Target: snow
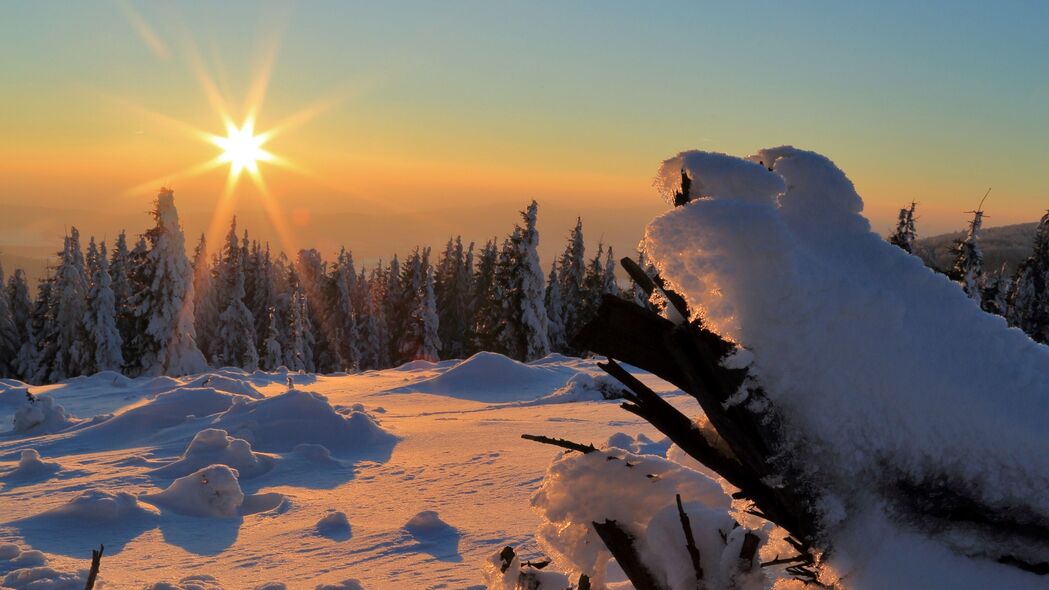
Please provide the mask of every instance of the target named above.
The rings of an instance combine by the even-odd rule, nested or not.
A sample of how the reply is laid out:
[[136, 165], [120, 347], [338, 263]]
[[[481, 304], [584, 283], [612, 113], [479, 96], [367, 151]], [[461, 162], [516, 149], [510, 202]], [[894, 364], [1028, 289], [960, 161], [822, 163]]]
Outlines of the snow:
[[412, 392], [422, 392], [478, 401], [501, 402], [535, 399], [537, 394], [561, 387], [576, 372], [564, 366], [550, 366], [541, 359], [535, 364], [525, 364], [492, 352], [479, 352], [438, 375], [411, 385], [390, 390], [397, 393]]
[[[824, 156], [789, 147], [764, 150], [748, 159], [690, 151], [666, 162], [659, 173], [664, 191], [673, 187], [668, 181], [684, 165], [705, 197], [656, 218], [647, 228], [643, 245], [673, 289], [684, 294], [693, 310], [712, 328], [752, 352], [750, 371], [799, 435], [793, 442], [831, 492], [830, 504], [843, 501], [851, 523], [836, 534], [866, 539], [870, 527], [857, 524], [877, 500], [868, 492], [901, 479], [914, 482], [947, 479], [994, 507], [1020, 507], [1049, 519], [1049, 440], [1043, 435], [1049, 420], [1049, 348], [1034, 343], [999, 317], [984, 313], [954, 284], [870, 231], [859, 196], [845, 174]], [[858, 580], [883, 580], [870, 587], [923, 587], [918, 576], [887, 574], [898, 567], [888, 557], [900, 555], [911, 542], [894, 529], [884, 549], [858, 541], [833, 557], [852, 585]], [[1031, 585], [1033, 578], [958, 557], [949, 579], [964, 579], [969, 571], [976, 578], [989, 567]], [[946, 540], [978, 555], [987, 550], [990, 540]], [[909, 561], [937, 561], [928, 554]]]
[[30, 401], [25, 401], [16, 411], [13, 418], [13, 432], [19, 434], [28, 434], [32, 435], [58, 432], [76, 424], [78, 421], [68, 416], [64, 408], [49, 397], [40, 397]]
[[178, 513], [193, 516], [223, 518], [232, 518], [238, 516], [241, 506], [244, 502], [245, 496], [240, 487], [237, 472], [226, 465], [211, 465], [177, 479], [167, 488], [160, 493], [144, 495], [143, 500], [164, 508], [168, 508]]
[[[435, 379], [453, 372], [464, 360], [414, 364], [413, 370], [383, 370], [337, 376], [296, 374], [289, 393], [285, 372], [267, 373], [223, 369], [181, 378], [125, 378], [108, 373], [30, 389], [38, 399], [54, 399], [77, 424], [49, 435], [0, 432], [0, 541], [45, 554], [51, 578], [72, 580], [69, 587], [84, 588], [78, 571], [88, 569], [90, 549], [106, 544], [100, 581], [106, 588], [219, 588], [241, 590], [282, 582], [289, 588], [356, 588], [343, 581], [358, 580], [361, 588], [484, 588], [484, 564], [490, 555], [508, 544], [519, 548], [522, 561], [541, 558], [542, 552], [531, 537], [539, 521], [528, 502], [557, 450], [520, 439], [524, 432], [562, 436], [598, 443], [619, 432], [659, 439], [657, 433], [610, 402], [582, 401], [529, 406], [495, 399], [536, 400], [557, 391], [575, 374], [603, 375], [592, 361], [553, 355], [526, 365], [495, 357], [490, 365], [501, 369], [475, 373], [464, 395], [427, 392]], [[239, 488], [243, 502], [216, 506], [206, 497], [213, 489], [191, 477], [209, 467], [230, 475], [219, 496]], [[0, 387], [0, 422], [10, 427], [15, 411], [25, 403], [24, 383], [6, 380]], [[59, 469], [39, 476], [12, 478], [26, 450]], [[404, 528], [415, 514], [432, 510], [447, 527]], [[524, 392], [518, 390], [505, 368], [522, 369]], [[660, 392], [671, 389], [649, 375], [638, 376]], [[679, 393], [668, 398], [675, 404], [692, 403]], [[268, 466], [253, 472], [253, 459]], [[104, 517], [92, 519], [87, 514], [100, 510]]]
[[50, 475], [60, 470], [61, 466], [57, 462], [44, 461], [37, 450], [33, 449], [21, 450], [19, 461], [15, 468], [3, 474], [0, 478], [5, 481], [12, 481], [43, 477]]
[[170, 464], [153, 470], [153, 474], [163, 477], [181, 477], [211, 465], [224, 465], [235, 469], [241, 478], [248, 478], [262, 474], [272, 468], [276, 459], [252, 451], [250, 443], [242, 439], [230, 437], [225, 430], [208, 428], [197, 433], [180, 459]]
[[618, 382], [606, 375], [594, 376], [584, 373], [579, 373], [572, 376], [563, 386], [552, 393], [527, 403], [538, 404], [551, 404], [587, 401], [595, 401], [616, 400], [623, 397], [624, 389]]

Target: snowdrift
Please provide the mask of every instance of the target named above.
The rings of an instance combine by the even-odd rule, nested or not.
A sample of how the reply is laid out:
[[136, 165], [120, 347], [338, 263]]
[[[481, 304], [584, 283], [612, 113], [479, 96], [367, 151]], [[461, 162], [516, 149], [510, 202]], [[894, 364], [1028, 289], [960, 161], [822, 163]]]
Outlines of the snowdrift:
[[337, 412], [323, 395], [297, 390], [290, 390], [279, 395], [258, 400], [248, 400], [242, 397], [228, 410], [215, 417], [211, 426], [227, 431], [232, 436], [246, 440], [255, 448], [268, 452], [287, 452], [302, 444], [319, 444], [336, 453], [368, 453], [390, 448], [396, 441], [396, 437], [386, 432], [366, 413], [352, 410], [346, 415]]
[[475, 401], [498, 402], [529, 400], [562, 386], [577, 372], [571, 368], [544, 363], [538, 366], [518, 362], [496, 353], [480, 352], [451, 367], [441, 374], [411, 385], [390, 390], [395, 393], [428, 393]]

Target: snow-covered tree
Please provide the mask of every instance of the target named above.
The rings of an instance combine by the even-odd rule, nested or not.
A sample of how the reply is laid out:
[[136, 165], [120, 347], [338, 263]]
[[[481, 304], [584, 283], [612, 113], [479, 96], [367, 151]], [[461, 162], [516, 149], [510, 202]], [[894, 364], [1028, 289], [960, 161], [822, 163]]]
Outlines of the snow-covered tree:
[[456, 237], [454, 241], [450, 238], [437, 268], [435, 279], [435, 288], [437, 296], [442, 354], [446, 358], [464, 358], [467, 348], [466, 337], [469, 331], [470, 292], [472, 280], [472, 243], [468, 251], [464, 249], [461, 237]]
[[563, 351], [566, 345], [565, 327], [562, 315], [564, 305], [561, 298], [560, 281], [557, 272], [556, 261], [551, 266], [546, 286], [546, 290], [544, 299], [547, 316], [547, 329], [551, 351]]
[[355, 308], [353, 301], [357, 286], [357, 275], [354, 265], [352, 254], [343, 248], [339, 253], [333, 272], [334, 294], [333, 308], [330, 315], [335, 324], [336, 340], [339, 345], [338, 358], [341, 360], [339, 370], [354, 370], [359, 368], [360, 362], [358, 312]]
[[260, 360], [260, 364], [264, 370], [272, 371], [284, 365], [284, 355], [280, 340], [281, 335], [278, 326], [276, 309], [271, 307], [269, 311], [269, 330], [266, 338], [264, 342], [264, 353]]
[[620, 292], [615, 276], [616, 262], [611, 244], [606, 251], [605, 265], [603, 277], [603, 294], [609, 294], [618, 296]]
[[234, 218], [223, 249], [221, 261], [216, 270], [216, 277], [214, 288], [219, 295], [218, 300], [220, 312], [212, 346], [215, 362], [220, 365], [240, 367], [248, 371], [254, 371], [258, 365], [258, 356], [254, 318], [245, 303], [244, 251], [238, 240], [236, 230], [236, 219]]
[[967, 295], [979, 303], [981, 295], [983, 255], [980, 245], [980, 233], [982, 228], [983, 210], [976, 210], [964, 238], [956, 242], [952, 250], [955, 256], [955, 260], [952, 270], [952, 277], [960, 284]]
[[[121, 231], [118, 235], [110, 260], [110, 274], [112, 278], [112, 285], [115, 301], [117, 324], [126, 350], [131, 340], [135, 320], [130, 305], [130, 301], [134, 290], [132, 286], [131, 272], [131, 254], [128, 248], [125, 231]], [[125, 353], [125, 364], [130, 360]]]
[[202, 233], [194, 252], [193, 262], [194, 308], [196, 336], [198, 347], [206, 359], [212, 359], [214, 355], [214, 334], [219, 324], [220, 309], [218, 309], [217, 294], [213, 287], [213, 271], [209, 258], [206, 236]]
[[19, 333], [12, 308], [12, 303], [9, 290], [3, 287], [5, 283], [3, 268], [0, 264], [0, 377], [12, 378], [17, 377], [17, 354], [21, 344]]
[[389, 366], [389, 337], [384, 307], [387, 279], [381, 260], [372, 271], [368, 282], [363, 314], [360, 322], [361, 338], [361, 370], [379, 369]]
[[313, 332], [309, 317], [307, 296], [294, 268], [289, 269], [289, 281], [290, 295], [288, 317], [288, 343], [284, 348], [285, 364], [290, 370], [297, 371], [311, 372], [315, 371], [313, 347], [314, 345]]
[[497, 323], [501, 313], [496, 313], [499, 308], [491, 306], [491, 301], [498, 255], [495, 240], [489, 240], [482, 249], [477, 263], [470, 295], [470, 308], [472, 309], [469, 332], [467, 340], [469, 345], [465, 354], [469, 355], [481, 350], [487, 350], [485, 343], [487, 326]]
[[1036, 232], [1031, 255], [1020, 265], [1016, 272], [1008, 302], [1007, 318], [1011, 324], [1021, 329], [1038, 342], [1049, 343], [1049, 212], [1041, 218]]
[[18, 362], [18, 371], [26, 382], [37, 384], [46, 383], [57, 352], [52, 298], [54, 278], [50, 276], [40, 281], [37, 297], [31, 310], [28, 324], [28, 336], [19, 351]]
[[85, 266], [84, 256], [80, 246], [78, 230], [73, 226], [65, 240], [65, 246], [55, 275], [52, 295], [54, 308], [52, 313], [54, 342], [56, 352], [47, 379], [54, 382], [89, 372], [93, 359], [88, 344], [86, 331], [83, 324], [89, 287]]
[[[560, 288], [563, 305], [562, 315], [565, 328], [566, 339], [570, 341], [586, 322], [583, 313], [584, 304], [583, 285], [586, 270], [582, 220], [577, 218], [577, 224], [570, 233], [565, 250], [558, 261]], [[568, 348], [565, 352], [571, 353], [576, 352]]]
[[145, 234], [150, 248], [136, 271], [138, 287], [131, 300], [131, 307], [142, 328], [140, 356], [127, 360], [136, 362], [131, 369], [132, 374], [160, 375], [181, 375], [200, 372], [208, 367], [195, 341], [194, 315], [193, 270], [185, 250], [185, 241], [174, 202], [173, 190], [162, 189], [157, 196], [153, 213], [157, 225]]
[[524, 341], [524, 351], [523, 360], [529, 361], [544, 357], [551, 351], [547, 329], [548, 320], [544, 300], [544, 276], [540, 263], [538, 253], [539, 235], [536, 227], [538, 206], [537, 202], [533, 200], [525, 211], [520, 212], [524, 223], [518, 248], [515, 278], [515, 287], [520, 290], [520, 308], [515, 315], [520, 322]]
[[982, 307], [987, 312], [1002, 316], [1006, 316], [1008, 309], [1008, 300], [1012, 285], [1012, 278], [1006, 274], [1005, 263], [997, 271], [984, 275], [981, 297]]
[[317, 372], [330, 372], [342, 369], [342, 361], [339, 354], [340, 347], [339, 336], [332, 313], [335, 290], [334, 283], [328, 273], [327, 265], [318, 251], [313, 249], [299, 251], [296, 262], [299, 280], [305, 294], [308, 324], [312, 332], [312, 364]]
[[[651, 302], [648, 294], [635, 282], [631, 279], [631, 299], [639, 306], [651, 309], [655, 309], [655, 307]], [[655, 277], [657, 273], [655, 267], [648, 260], [643, 250], [638, 251], [637, 260], [638, 266], [650, 277]]]
[[94, 251], [91, 256], [92, 279], [87, 301], [87, 312], [85, 318], [85, 325], [90, 349], [94, 352], [93, 367], [95, 371], [120, 371], [124, 363], [122, 352], [122, 341], [116, 322], [116, 302], [109, 269], [108, 254], [104, 240], [95, 251], [93, 239], [89, 250]]
[[917, 237], [915, 222], [915, 218], [916, 202], [912, 201], [909, 207], [900, 209], [898, 216], [898, 223], [893, 233], [889, 236], [888, 241], [909, 253], [913, 253], [913, 247]]
[[576, 330], [580, 329], [596, 316], [602, 300], [602, 295], [606, 292], [607, 284], [605, 277], [606, 273], [606, 259], [604, 245], [599, 243], [597, 254], [588, 262], [579, 295], [579, 308], [577, 320], [579, 324]]
[[29, 292], [29, 287], [24, 270], [16, 269], [7, 282], [7, 295], [14, 323], [18, 333], [18, 342], [23, 343], [29, 340], [30, 320], [33, 304]]
[[441, 342], [438, 335], [439, 321], [434, 285], [434, 274], [432, 266], [427, 264], [422, 267], [423, 280], [416, 298], [409, 330], [410, 340], [405, 340], [405, 345], [415, 349], [404, 353], [414, 360], [423, 360], [435, 362], [439, 359], [439, 352], [441, 348]]

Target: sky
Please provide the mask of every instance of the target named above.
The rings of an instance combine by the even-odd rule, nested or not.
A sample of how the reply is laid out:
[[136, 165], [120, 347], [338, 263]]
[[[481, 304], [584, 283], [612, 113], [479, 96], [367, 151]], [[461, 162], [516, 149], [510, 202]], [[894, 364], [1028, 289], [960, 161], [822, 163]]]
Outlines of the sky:
[[[1049, 150], [1049, 2], [1027, 2], [554, 2], [161, 2], [98, 1], [0, 3], [0, 211], [0, 249], [10, 266], [56, 250], [68, 225], [109, 240], [121, 227], [137, 234], [147, 227], [150, 200], [160, 184], [173, 187], [188, 235], [220, 235], [234, 213], [254, 235], [289, 250], [313, 246], [328, 254], [343, 243], [365, 262], [424, 243], [440, 247], [451, 233], [479, 241], [509, 233], [519, 211], [534, 197], [540, 204], [541, 254], [549, 261], [579, 214], [592, 248], [599, 239], [626, 253], [635, 246], [647, 220], [666, 208], [651, 186], [658, 163], [684, 149], [703, 149], [743, 155], [786, 143], [827, 154], [854, 179], [876, 231], [887, 233], [901, 205], [919, 202], [919, 232], [929, 235], [960, 229], [988, 187], [988, 226], [1034, 221], [1049, 207], [1043, 172]], [[244, 173], [229, 191], [229, 163], [195, 175], [185, 173], [222, 153], [200, 133], [225, 136], [223, 113], [238, 126], [254, 111], [256, 132], [279, 130], [263, 147], [281, 160], [259, 163], [259, 183]]]

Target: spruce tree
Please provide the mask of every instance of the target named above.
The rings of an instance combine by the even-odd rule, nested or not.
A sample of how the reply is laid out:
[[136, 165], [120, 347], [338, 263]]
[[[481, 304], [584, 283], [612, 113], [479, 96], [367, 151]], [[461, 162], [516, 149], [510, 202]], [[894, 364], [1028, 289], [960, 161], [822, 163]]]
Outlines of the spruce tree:
[[[577, 217], [577, 223], [574, 229], [570, 232], [565, 250], [558, 263], [560, 288], [563, 305], [562, 316], [565, 328], [566, 342], [570, 342], [586, 322], [584, 311], [586, 306], [583, 293], [583, 284], [586, 272], [584, 239], [581, 219]], [[571, 354], [579, 354], [567, 344], [565, 352]]]
[[437, 268], [435, 279], [435, 287], [438, 305], [440, 332], [439, 336], [442, 343], [442, 357], [447, 358], [463, 358], [467, 348], [466, 336], [469, 331], [470, 289], [472, 271], [470, 258], [473, 254], [468, 254], [464, 249], [461, 237], [456, 237], [454, 241], [450, 238]]
[[981, 298], [983, 310], [1003, 317], [1007, 314], [1009, 294], [1012, 286], [1011, 278], [1006, 274], [1005, 263], [995, 272], [985, 275], [985, 279], [982, 288]]
[[471, 290], [470, 301], [471, 315], [467, 349], [463, 356], [467, 356], [482, 350], [486, 350], [486, 333], [487, 327], [498, 321], [498, 314], [493, 318], [494, 309], [492, 305], [491, 291], [493, 288], [498, 255], [494, 240], [489, 240], [485, 245], [478, 259]]
[[18, 369], [26, 382], [34, 384], [46, 384], [58, 350], [54, 318], [53, 292], [54, 277], [49, 276], [40, 281], [37, 296], [30, 313], [28, 337], [19, 350]]
[[16, 325], [9, 289], [4, 288], [5, 282], [3, 268], [0, 264], [0, 377], [11, 378], [17, 377], [17, 355], [21, 342], [19, 338], [19, 331]]
[[1017, 269], [1008, 301], [1007, 318], [1010, 324], [1021, 329], [1037, 342], [1049, 343], [1049, 212], [1041, 218], [1035, 235], [1032, 253]]
[[258, 366], [258, 357], [254, 318], [245, 303], [244, 250], [238, 241], [236, 230], [236, 219], [234, 218], [223, 249], [221, 262], [217, 269], [215, 288], [219, 294], [220, 311], [213, 344], [215, 359], [218, 365], [239, 367], [248, 371], [254, 371]]
[[561, 298], [560, 281], [557, 272], [556, 261], [551, 266], [546, 286], [546, 290], [544, 298], [547, 317], [547, 329], [551, 351], [564, 352], [566, 345], [564, 323], [562, 313], [564, 305]]
[[219, 324], [218, 294], [214, 291], [213, 274], [216, 270], [212, 268], [209, 258], [206, 236], [202, 233], [195, 249], [192, 263], [194, 275], [194, 320], [198, 347], [206, 359], [210, 361], [215, 361], [214, 336]]
[[952, 278], [961, 285], [966, 295], [980, 303], [983, 277], [983, 254], [980, 245], [980, 233], [982, 228], [983, 210], [976, 210], [970, 223], [965, 237], [957, 241], [952, 249], [955, 259], [951, 274]]
[[318, 251], [313, 249], [299, 251], [296, 263], [299, 280], [305, 295], [307, 315], [307, 324], [311, 329], [312, 353], [311, 370], [319, 372], [332, 372], [341, 369], [343, 363], [339, 352], [341, 346], [332, 311], [334, 307], [335, 293], [335, 286], [326, 264]]
[[[106, 245], [103, 241], [93, 256], [91, 289], [88, 297], [85, 324], [90, 347], [94, 355], [92, 368], [96, 371], [119, 371], [123, 368], [122, 343], [116, 320], [116, 302], [111, 279]], [[90, 249], [94, 250], [94, 241], [92, 240]]]
[[360, 362], [358, 315], [353, 303], [354, 296], [357, 289], [357, 274], [354, 266], [352, 254], [343, 248], [339, 253], [333, 273], [333, 278], [335, 289], [335, 298], [332, 316], [335, 323], [335, 328], [338, 332], [336, 339], [340, 346], [339, 357], [341, 361], [340, 370], [355, 370], [359, 368]]
[[93, 358], [88, 346], [87, 336], [83, 322], [86, 311], [86, 303], [89, 287], [85, 266], [84, 256], [80, 246], [78, 230], [74, 226], [64, 240], [65, 244], [60, 263], [56, 270], [52, 294], [54, 307], [52, 318], [56, 352], [47, 379], [53, 382], [80, 375], [90, 371]]
[[595, 317], [600, 306], [602, 297], [607, 287], [606, 278], [605, 252], [603, 244], [599, 244], [598, 250], [596, 254], [587, 265], [579, 295], [580, 303], [578, 314], [579, 329]]
[[268, 331], [267, 336], [264, 342], [264, 353], [260, 359], [260, 364], [263, 369], [267, 371], [275, 371], [284, 364], [284, 355], [280, 340], [281, 335], [278, 326], [276, 309], [271, 307], [269, 311]]
[[895, 230], [888, 240], [892, 244], [897, 246], [909, 253], [913, 253], [914, 244], [917, 238], [915, 222], [915, 216], [916, 204], [913, 200], [909, 207], [900, 209], [898, 217], [898, 222]]
[[605, 266], [603, 276], [603, 286], [602, 293], [619, 296], [620, 292], [615, 275], [616, 263], [613, 252], [613, 248], [609, 246], [606, 251]]
[[131, 306], [134, 314], [143, 330], [138, 358], [124, 358], [136, 364], [131, 371], [135, 374], [156, 375], [183, 375], [205, 371], [208, 366], [195, 341], [193, 294], [193, 269], [186, 255], [184, 237], [171, 189], [160, 189], [152, 215], [157, 225], [144, 235], [150, 246], [134, 274], [133, 283], [138, 289], [132, 297]]
[[303, 286], [294, 268], [290, 268], [289, 281], [290, 292], [289, 309], [288, 313], [289, 323], [288, 335], [289, 339], [288, 344], [284, 347], [285, 365], [292, 371], [315, 372], [313, 347], [314, 343], [313, 331], [309, 317], [307, 297]]
[[539, 236], [537, 228], [537, 219], [538, 203], [533, 200], [525, 211], [521, 212], [524, 225], [518, 247], [514, 280], [514, 287], [519, 293], [519, 308], [515, 310], [514, 319], [520, 323], [524, 341], [522, 360], [530, 361], [545, 357], [550, 351], [550, 344], [547, 329], [548, 320], [544, 300], [544, 276], [540, 263], [538, 253]]
[[33, 304], [29, 292], [28, 282], [23, 269], [17, 269], [8, 280], [7, 287], [7, 294], [14, 323], [18, 333], [17, 341], [20, 344], [29, 340], [30, 318]]

